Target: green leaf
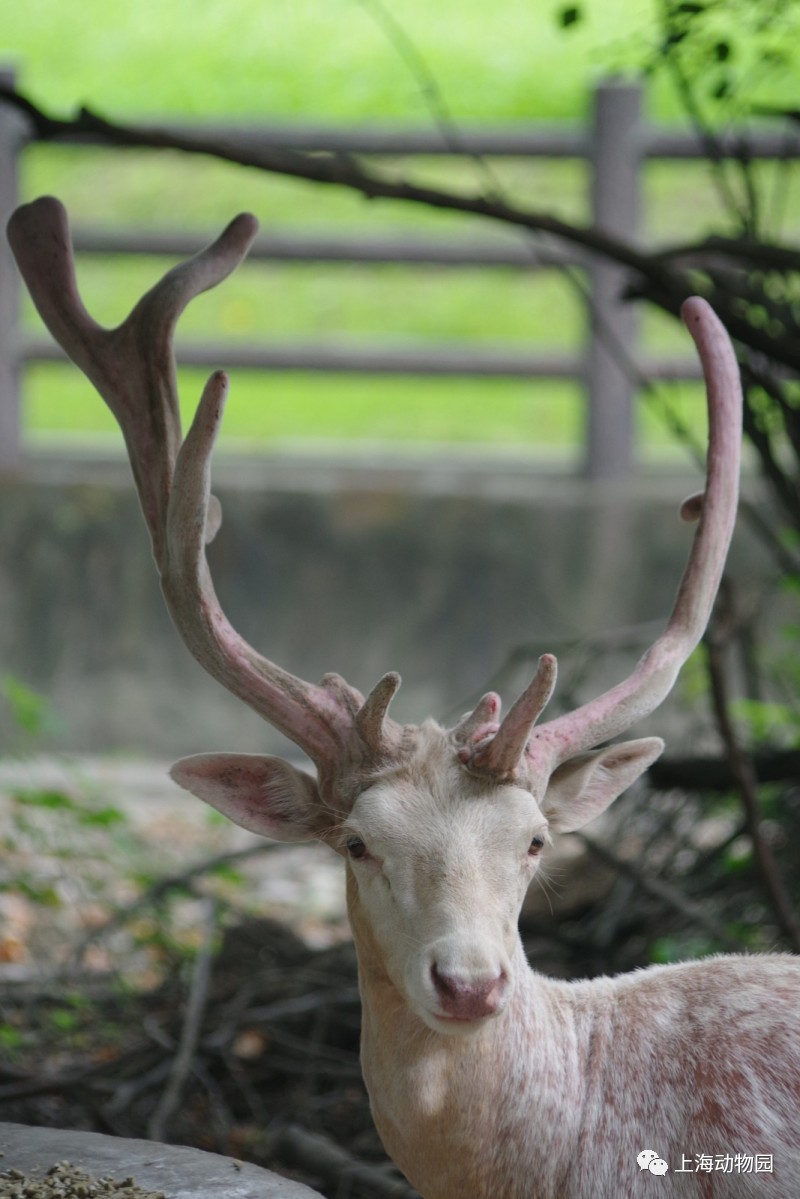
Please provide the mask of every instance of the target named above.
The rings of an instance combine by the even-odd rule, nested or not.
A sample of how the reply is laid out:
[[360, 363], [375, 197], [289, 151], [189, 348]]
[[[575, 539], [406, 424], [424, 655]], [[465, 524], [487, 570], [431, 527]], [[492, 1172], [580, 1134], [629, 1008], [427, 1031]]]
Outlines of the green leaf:
[[75, 812], [80, 810], [78, 804], [62, 791], [45, 789], [19, 789], [12, 792], [13, 798], [19, 803], [31, 807], [38, 807], [53, 811], [64, 811]]
[[0, 682], [0, 694], [4, 695], [11, 710], [13, 721], [26, 733], [37, 734], [43, 731], [47, 725], [49, 714], [49, 706], [47, 700], [13, 676], [7, 674]]
[[41, 885], [25, 880], [18, 880], [15, 889], [35, 903], [45, 907], [58, 908], [63, 906], [62, 899], [54, 887], [49, 885]]
[[800, 733], [800, 714], [790, 705], [773, 702], [745, 699], [738, 699], [731, 704], [731, 710], [736, 718], [745, 722], [749, 729], [751, 739], [757, 742], [765, 741], [773, 744], [786, 743], [787, 739], [795, 744]]
[[211, 876], [239, 886], [245, 882], [245, 876], [234, 868], [225, 864], [221, 864], [208, 872]]
[[75, 1012], [67, 1009], [60, 1008], [55, 1010], [50, 1013], [50, 1021], [53, 1027], [59, 1031], [65, 1033], [74, 1031], [79, 1025], [79, 1020]]
[[692, 936], [688, 934], [684, 936], [674, 935], [668, 935], [655, 939], [650, 946], [650, 957], [652, 962], [662, 964], [669, 964], [710, 955], [717, 952], [717, 948], [712, 942], [701, 936]]
[[675, 30], [671, 31], [664, 41], [662, 48], [662, 53], [666, 55], [674, 47], [680, 44], [686, 40], [689, 31], [686, 28], [681, 30]]
[[561, 9], [558, 15], [558, 22], [561, 27], [566, 29], [579, 23], [582, 19], [582, 13], [580, 8], [576, 5], [570, 5]]
[[723, 860], [724, 870], [729, 874], [737, 874], [747, 870], [753, 865], [753, 850], [752, 843], [745, 838], [739, 838], [726, 850]]
[[126, 822], [126, 816], [122, 811], [112, 806], [107, 806], [100, 809], [80, 811], [78, 821], [82, 826], [106, 828], [118, 825]]
[[24, 1040], [22, 1033], [11, 1025], [0, 1022], [0, 1046], [7, 1051], [13, 1051], [22, 1047]]

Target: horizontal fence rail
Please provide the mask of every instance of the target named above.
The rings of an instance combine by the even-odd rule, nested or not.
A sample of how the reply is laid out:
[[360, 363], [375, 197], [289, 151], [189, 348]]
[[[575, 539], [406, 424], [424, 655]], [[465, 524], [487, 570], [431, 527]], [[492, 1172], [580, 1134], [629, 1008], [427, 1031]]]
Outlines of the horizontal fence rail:
[[[534, 353], [518, 349], [516, 345], [498, 346], [483, 350], [461, 343], [439, 343], [431, 347], [397, 344], [390, 346], [340, 341], [334, 344], [294, 341], [290, 344], [226, 342], [183, 342], [179, 348], [178, 357], [181, 366], [215, 369], [223, 359], [231, 368], [256, 371], [284, 371], [318, 373], [469, 377], [574, 379], [576, 375], [576, 357], [570, 354]], [[647, 376], [653, 380], [678, 381], [703, 378], [696, 359], [647, 359]], [[48, 338], [23, 336], [18, 343], [18, 357], [23, 362], [67, 362], [67, 355]]]
[[[495, 127], [461, 125], [450, 135], [432, 128], [401, 128], [391, 125], [360, 125], [352, 128], [324, 125], [271, 123], [268, 128], [216, 122], [170, 125], [168, 129], [188, 138], [211, 140], [251, 151], [271, 147], [310, 152], [348, 153], [373, 157], [499, 157], [508, 158], [591, 159], [594, 145], [592, 131], [564, 124], [559, 126], [514, 125]], [[791, 160], [800, 154], [800, 133], [782, 128], [715, 134], [715, 147], [723, 157], [757, 160]], [[708, 144], [699, 134], [683, 129], [670, 130], [638, 125], [630, 148], [641, 160], [664, 159], [695, 161], [708, 157]], [[639, 86], [611, 84], [601, 85], [595, 93], [595, 105], [600, 94], [627, 94], [624, 101], [640, 109]], [[61, 144], [108, 145], [100, 134], [70, 133], [59, 137]], [[165, 132], [165, 126], [143, 123], [136, 128], [159, 135]]]
[[[525, 271], [572, 266], [587, 267], [588, 256], [554, 246], [545, 247], [497, 237], [480, 242], [464, 238], [426, 238], [402, 232], [380, 236], [337, 236], [313, 230], [302, 234], [271, 233], [257, 237], [248, 254], [248, 260], [387, 264], [475, 268], [511, 268]], [[78, 253], [182, 256], [196, 253], [207, 244], [207, 239], [177, 231], [94, 231], [78, 226], [72, 231], [75, 248]]]
[[[642, 359], [634, 309], [620, 300], [626, 282], [623, 269], [551, 242], [509, 236], [435, 237], [398, 231], [373, 235], [338, 235], [311, 229], [300, 234], [272, 231], [257, 238], [249, 257], [258, 262], [361, 264], [365, 266], [401, 265], [422, 269], [498, 269], [531, 272], [569, 267], [581, 270], [587, 279], [591, 312], [602, 313], [602, 330], [588, 320], [585, 346], [576, 353], [521, 350], [517, 344], [420, 344], [335, 341], [182, 343], [176, 351], [180, 365], [255, 370], [436, 376], [577, 379], [583, 383], [587, 400], [585, 471], [591, 478], [620, 477], [630, 472], [634, 451], [633, 413], [635, 384], [613, 348], [621, 345], [641, 377], [662, 380], [695, 379], [701, 374], [694, 358]], [[641, 89], [630, 85], [606, 84], [596, 89], [592, 119], [585, 128], [519, 126], [454, 130], [275, 125], [267, 129], [218, 124], [173, 126], [170, 131], [184, 138], [211, 139], [251, 150], [269, 146], [306, 151], [326, 151], [379, 157], [432, 156], [579, 159], [589, 163], [591, 179], [591, 222], [600, 230], [634, 240], [639, 223], [642, 164], [652, 159], [695, 160], [708, 154], [703, 139], [692, 133], [650, 128], [641, 121]], [[20, 430], [20, 374], [31, 363], [63, 360], [62, 351], [47, 339], [19, 329], [19, 282], [6, 245], [0, 246], [0, 470], [16, 469], [22, 461]], [[207, 240], [180, 231], [100, 230], [77, 226], [73, 235], [78, 254], [184, 257], [200, 250]], [[0, 215], [3, 225], [18, 201], [18, 162], [30, 138], [24, 118], [0, 103]], [[751, 159], [792, 159], [800, 155], [800, 135], [766, 130], [757, 135], [729, 133], [719, 140], [723, 153]], [[71, 135], [58, 140], [77, 145], [108, 144], [99, 137]], [[0, 82], [13, 84], [13, 74], [0, 71]]]

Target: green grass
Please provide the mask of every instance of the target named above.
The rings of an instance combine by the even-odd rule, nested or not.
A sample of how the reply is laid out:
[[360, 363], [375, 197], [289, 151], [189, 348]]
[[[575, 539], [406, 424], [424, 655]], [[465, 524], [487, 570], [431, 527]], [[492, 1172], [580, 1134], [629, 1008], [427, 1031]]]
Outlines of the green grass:
[[[471, 447], [494, 454], [516, 449], [579, 463], [586, 405], [579, 385], [568, 382], [497, 380], [489, 384], [480, 380], [406, 379], [369, 376], [343, 377], [296, 374], [260, 376], [241, 371], [233, 380], [220, 438], [220, 450], [251, 449], [266, 445], [286, 449], [331, 447], [338, 450], [349, 444], [383, 444], [401, 447], [446, 445]], [[50, 448], [63, 441], [107, 449], [122, 446], [115, 421], [86, 381], [74, 368], [43, 364], [30, 369], [25, 433], [33, 447]], [[642, 454], [649, 459], [663, 459], [684, 453], [679, 439], [670, 434], [663, 409], [664, 405], [701, 438], [706, 423], [700, 386], [672, 386], [659, 389], [638, 410], [638, 430]], [[188, 424], [205, 378], [202, 372], [187, 369], [180, 372], [183, 419]]]
[[[357, 0], [241, 0], [198, 6], [183, 0], [140, 0], [110, 7], [95, 0], [31, 0], [4, 13], [0, 57], [17, 57], [21, 83], [42, 102], [66, 111], [84, 101], [117, 118], [270, 119], [431, 122], [429, 104], [415, 76], [368, 7]], [[220, 288], [192, 303], [179, 330], [184, 339], [268, 339], [498, 343], [564, 351], [580, 347], [584, 317], [574, 289], [559, 275], [375, 267], [246, 265]], [[294, 374], [256, 377], [237, 372], [225, 427], [225, 439], [253, 443], [358, 439], [574, 449], [583, 425], [583, 401], [577, 385], [542, 381], [357, 378]], [[256, 212], [264, 226], [297, 231], [311, 227], [368, 236], [399, 229], [481, 238], [493, 231], [482, 221], [390, 203], [369, 203], [353, 194], [179, 155], [36, 146], [24, 156], [23, 195], [58, 194], [77, 224], [189, 228], [211, 235], [243, 208]], [[628, 61], [651, 18], [652, 4], [618, 0], [589, 4], [579, 30], [568, 34], [556, 28], [558, 5], [505, 0], [489, 8], [475, 0], [393, 0], [390, 11], [423, 55], [457, 121], [579, 119], [603, 64]], [[111, 426], [99, 402], [69, 367], [38, 366], [25, 375], [25, 433], [34, 444], [59, 436], [103, 435]], [[645, 181], [647, 232], [656, 238], [685, 237], [707, 226], [715, 210], [703, 167], [650, 167]], [[504, 194], [516, 202], [580, 220], [586, 215], [586, 172], [571, 162], [493, 163]], [[101, 322], [114, 325], [167, 265], [163, 261], [85, 258], [78, 273], [88, 306]], [[482, 186], [476, 164], [432, 159], [414, 164], [415, 177], [461, 190]], [[686, 351], [687, 339], [673, 323], [650, 314], [643, 322], [645, 344], [652, 349]], [[648, 405], [641, 413], [642, 437], [652, 447], [670, 440]], [[692, 426], [698, 426], [696, 394], [690, 387], [680, 402]], [[670, 115], [672, 102], [660, 91], [651, 102], [660, 115]], [[198, 379], [182, 379], [189, 397], [199, 391]], [[399, 161], [386, 168], [407, 173], [410, 165]]]
[[[122, 0], [112, 6], [101, 0], [26, 0], [25, 4], [4, 6], [0, 53], [18, 58], [23, 82], [44, 100], [67, 109], [82, 101], [131, 117], [180, 114], [204, 118], [213, 113], [242, 117], [364, 120], [379, 117], [428, 121], [428, 99], [370, 5], [356, 0], [224, 0], [198, 4], [192, 0]], [[651, 0], [609, 0], [584, 6], [587, 18], [569, 35], [558, 29], [559, 1], [502, 0], [492, 6], [473, 0], [387, 0], [385, 8], [419, 50], [456, 118], [484, 120], [575, 117], [584, 109], [586, 85], [596, 70], [600, 52], [616, 61], [632, 55], [631, 31], [651, 23]]]
[[[389, 443], [421, 441], [470, 444], [478, 440], [493, 446], [544, 444], [559, 447], [574, 444], [580, 428], [582, 403], [577, 385], [497, 381], [491, 385], [491, 410], [486, 411], [489, 389], [481, 381], [425, 379], [410, 384], [406, 379], [365, 376], [352, 377], [293, 374], [258, 377], [243, 371], [233, 381], [222, 430], [221, 445], [236, 446], [267, 442], [295, 445], [308, 438], [339, 443], [351, 440]], [[29, 414], [32, 436], [44, 439], [47, 431], [108, 437], [115, 434], [115, 421], [77, 372], [48, 364], [32, 369]], [[203, 372], [188, 369], [181, 372], [182, 410], [187, 421], [205, 378]], [[537, 418], [542, 404], [548, 407], [548, 420], [544, 435]]]

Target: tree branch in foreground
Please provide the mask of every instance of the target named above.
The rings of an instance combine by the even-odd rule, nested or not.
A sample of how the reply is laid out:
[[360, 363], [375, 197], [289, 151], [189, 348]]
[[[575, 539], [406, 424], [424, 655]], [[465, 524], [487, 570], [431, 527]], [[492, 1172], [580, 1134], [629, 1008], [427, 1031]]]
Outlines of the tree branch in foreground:
[[758, 780], [750, 757], [740, 741], [730, 715], [730, 690], [725, 653], [725, 629], [719, 623], [708, 631], [704, 641], [706, 649], [713, 709], [717, 725], [743, 807], [747, 830], [752, 842], [755, 861], [767, 896], [779, 927], [794, 952], [800, 952], [800, 922], [795, 913], [771, 846], [765, 836], [762, 824], [763, 818], [758, 793]]
[[[648, 254], [594, 226], [569, 223], [549, 213], [521, 208], [494, 195], [466, 194], [416, 184], [367, 167], [352, 155], [339, 152], [310, 152], [297, 150], [265, 134], [257, 148], [229, 139], [187, 133], [164, 127], [133, 125], [114, 122], [83, 106], [71, 119], [54, 118], [16, 88], [0, 84], [0, 101], [12, 106], [29, 121], [33, 141], [54, 142], [84, 138], [95, 144], [171, 150], [206, 155], [238, 165], [320, 184], [342, 187], [359, 193], [367, 199], [394, 199], [440, 210], [480, 216], [527, 232], [552, 236], [611, 261], [632, 272], [629, 290], [677, 318], [683, 300], [704, 287], [695, 272], [677, 266], [671, 261], [669, 248]], [[743, 314], [739, 298], [705, 278], [705, 293], [734, 339], [800, 373], [800, 343], [788, 336], [777, 339], [772, 333], [753, 324]], [[718, 257], [720, 244], [700, 241], [695, 250], [701, 258], [692, 265], [706, 270], [704, 254]], [[682, 245], [678, 254], [684, 258], [690, 249]], [[795, 269], [794, 261], [784, 263], [784, 269]], [[781, 247], [771, 247], [776, 254], [781, 254]]]

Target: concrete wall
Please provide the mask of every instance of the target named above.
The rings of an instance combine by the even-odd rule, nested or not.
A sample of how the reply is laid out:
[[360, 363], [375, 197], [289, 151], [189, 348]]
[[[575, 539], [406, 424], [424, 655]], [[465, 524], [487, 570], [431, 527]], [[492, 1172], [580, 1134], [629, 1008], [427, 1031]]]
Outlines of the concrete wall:
[[[209, 554], [218, 592], [231, 621], [258, 649], [307, 679], [336, 668], [364, 691], [387, 669], [399, 669], [405, 681], [392, 713], [405, 720], [458, 714], [491, 683], [511, 698], [530, 673], [530, 661], [545, 650], [560, 651], [564, 667], [558, 695], [586, 694], [629, 671], [644, 635], [635, 629], [621, 653], [606, 656], [563, 647], [599, 632], [665, 619], [692, 535], [676, 516], [678, 500], [698, 485], [698, 479], [654, 476], [621, 486], [593, 484], [531, 470], [530, 464], [449, 460], [411, 463], [283, 458], [220, 462], [217, 490], [223, 503], [224, 525]], [[283, 741], [212, 681], [193, 662], [169, 623], [154, 576], [149, 547], [125, 467], [120, 463], [38, 461], [19, 480], [0, 483], [0, 674], [9, 673], [49, 696], [62, 728], [44, 740], [56, 748], [85, 751], [125, 750], [171, 756], [212, 748], [281, 750]], [[752, 580], [765, 568], [762, 552], [744, 528], [737, 539], [735, 558]], [[0, 750], [12, 749], [19, 736], [0, 705]]]

